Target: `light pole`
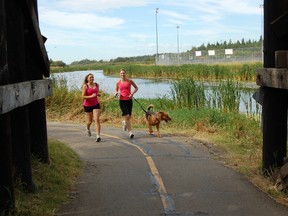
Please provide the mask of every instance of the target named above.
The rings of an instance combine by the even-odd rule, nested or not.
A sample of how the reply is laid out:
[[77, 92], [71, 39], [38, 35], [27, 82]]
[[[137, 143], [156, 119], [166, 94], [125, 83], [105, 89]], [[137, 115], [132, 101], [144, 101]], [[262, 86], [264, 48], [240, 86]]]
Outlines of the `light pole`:
[[156, 52], [155, 63], [157, 66], [158, 60], [158, 31], [157, 16], [159, 8], [156, 8], [156, 12], [155, 10], [156, 14], [155, 12], [156, 18]]
[[179, 53], [179, 26], [177, 26], [177, 44], [178, 58], [178, 66], [179, 64], [179, 56], [180, 58]]
[[264, 50], [263, 43], [264, 39], [263, 28], [264, 24], [263, 21], [263, 16], [264, 4], [260, 4], [259, 7], [261, 10], [261, 41], [262, 39], [261, 44], [261, 50], [262, 62], [264, 62], [264, 53], [263, 55]]

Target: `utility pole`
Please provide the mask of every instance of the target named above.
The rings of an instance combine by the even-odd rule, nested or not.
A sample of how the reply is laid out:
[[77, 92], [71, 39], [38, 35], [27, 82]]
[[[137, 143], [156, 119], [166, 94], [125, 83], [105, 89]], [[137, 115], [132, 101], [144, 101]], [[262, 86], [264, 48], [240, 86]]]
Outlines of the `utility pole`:
[[177, 25], [176, 29], [177, 27], [177, 50], [178, 54], [177, 56], [178, 66], [180, 62], [179, 63], [180, 59], [178, 58], [180, 58], [179, 53], [179, 26]]
[[155, 63], [157, 66], [158, 62], [158, 22], [157, 17], [159, 9], [160, 8], [156, 8], [155, 14], [156, 16], [156, 52]]

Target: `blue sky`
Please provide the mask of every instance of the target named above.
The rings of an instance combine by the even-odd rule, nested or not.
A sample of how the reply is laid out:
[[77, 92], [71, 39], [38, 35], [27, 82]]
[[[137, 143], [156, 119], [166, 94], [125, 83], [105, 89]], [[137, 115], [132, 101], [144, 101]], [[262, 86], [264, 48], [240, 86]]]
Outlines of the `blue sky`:
[[184, 52], [202, 44], [213, 43], [232, 40], [234, 42], [243, 38], [246, 40], [258, 40], [263, 30], [262, 26], [263, 18], [262, 0], [149, 0], [38, 0], [38, 7], [41, 34], [48, 38], [45, 44], [49, 59], [55, 60], [61, 60], [68, 64], [74, 61], [79, 61], [84, 59], [97, 60], [107, 60], [114, 59], [118, 57], [127, 57], [147, 55], [152, 55], [156, 53], [156, 8], [159, 8], [157, 15], [158, 45], [158, 53], [177, 53], [179, 43], [179, 51]]

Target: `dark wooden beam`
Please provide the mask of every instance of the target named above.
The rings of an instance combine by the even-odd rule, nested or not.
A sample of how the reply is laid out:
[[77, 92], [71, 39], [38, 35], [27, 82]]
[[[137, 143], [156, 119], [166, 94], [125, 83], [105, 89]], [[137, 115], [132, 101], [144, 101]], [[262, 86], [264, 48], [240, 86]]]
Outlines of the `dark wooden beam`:
[[[1, 141], [0, 148], [0, 194], [0, 215], [13, 215], [15, 208], [15, 199], [13, 179], [12, 164], [12, 145], [10, 119], [10, 114], [8, 113], [6, 114], [0, 115], [0, 137]], [[6, 17], [6, 11], [5, 0], [0, 0], [0, 85], [7, 84], [9, 75], [8, 70], [7, 43]]]
[[23, 189], [28, 192], [35, 192], [35, 187], [32, 176], [32, 157], [30, 152], [31, 134], [36, 132], [34, 131], [30, 131], [29, 123], [30, 123], [28, 106], [22, 106], [18, 108], [11, 111], [11, 126], [12, 142], [13, 168], [13, 172], [14, 178], [19, 180], [22, 184]]
[[12, 145], [11, 126], [10, 113], [0, 115], [0, 134], [1, 140], [0, 163], [0, 169], [1, 173], [0, 178], [0, 215], [10, 215], [11, 212], [11, 216], [15, 208], [15, 201], [14, 186], [12, 168]]
[[288, 97], [287, 90], [274, 88], [264, 87], [264, 93], [262, 114], [263, 118], [262, 120], [263, 126], [263, 168], [264, 173], [269, 175], [276, 169], [282, 166], [287, 155], [287, 107]]
[[49, 77], [50, 75], [50, 63], [44, 43], [45, 41], [42, 39], [46, 38], [41, 35], [41, 32], [39, 27], [38, 16], [37, 5], [33, 5], [35, 4], [35, 1], [27, 0], [22, 2], [24, 3], [25, 1], [26, 8], [25, 12], [28, 11], [27, 17], [32, 25], [31, 26], [36, 40], [34, 42], [35, 45], [37, 45], [37, 50], [39, 53], [38, 58], [39, 56], [42, 58], [39, 58], [40, 63], [43, 74], [45, 77]]
[[[288, 10], [288, 5], [286, 0], [280, 0], [274, 1], [268, 0], [264, 0], [264, 68], [275, 68], [275, 52], [279, 50], [288, 50], [288, 44], [287, 40], [288, 36], [287, 33], [288, 31], [286, 30], [286, 35], [285, 32], [281, 32], [281, 34], [279, 34], [281, 28], [282, 29], [287, 29], [285, 22], [281, 22], [278, 25], [279, 22], [276, 21], [285, 14]], [[275, 25], [276, 22], [278, 24], [277, 27]]]
[[[30, 48], [25, 50], [26, 71], [28, 71], [26, 79], [30, 80], [43, 80], [43, 75], [47, 77], [49, 76], [50, 64], [44, 44], [47, 39], [41, 35], [38, 22], [38, 13], [37, 0], [24, 0], [23, 3], [25, 10], [25, 14], [27, 18], [27, 24], [29, 31], [25, 35], [25, 46]], [[48, 149], [47, 130], [46, 121], [45, 98], [36, 100], [28, 105], [29, 120], [30, 130], [30, 150], [33, 155], [37, 157], [38, 160], [45, 163], [49, 163]], [[37, 130], [37, 133], [33, 132]]]
[[265, 69], [257, 71], [257, 79], [258, 85], [262, 86], [263, 100], [262, 114], [263, 130], [263, 165], [262, 169], [264, 174], [271, 174], [275, 168], [280, 167], [284, 164], [284, 160], [287, 154], [287, 89], [287, 77], [283, 70], [269, 68], [276, 68], [275, 53], [280, 50], [288, 50], [288, 37], [287, 32], [284, 31], [279, 34], [279, 25], [283, 28], [287, 28], [282, 22], [278, 22], [288, 9], [288, 2], [285, 0], [271, 1], [273, 0], [264, 0], [264, 67]]
[[[46, 116], [45, 103], [45, 99], [40, 99], [42, 100], [37, 100], [29, 104], [30, 128], [31, 133], [30, 144], [30, 150], [33, 156], [34, 156], [39, 160], [44, 163], [50, 163], [48, 151], [48, 136], [47, 131]], [[37, 133], [33, 132], [37, 130]]]
[[4, 113], [6, 113], [18, 107], [20, 107], [28, 104], [34, 101], [45, 98], [47, 96], [52, 95], [52, 80], [48, 79], [45, 79], [41, 80], [35, 80], [6, 85], [0, 86], [0, 115]]
[[260, 68], [262, 69], [257, 69], [256, 74], [256, 84], [260, 86], [276, 88], [281, 89], [288, 89], [288, 69], [286, 68]]

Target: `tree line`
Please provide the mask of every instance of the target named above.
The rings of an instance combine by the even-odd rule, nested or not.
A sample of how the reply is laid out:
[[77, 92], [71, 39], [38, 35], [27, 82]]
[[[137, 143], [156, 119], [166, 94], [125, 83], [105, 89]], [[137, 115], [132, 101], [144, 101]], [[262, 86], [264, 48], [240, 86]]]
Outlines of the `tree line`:
[[[242, 48], [261, 47], [263, 41], [262, 36], [257, 40], [252, 40], [250, 39], [246, 40], [243, 38], [234, 42], [230, 39], [229, 41], [222, 41], [214, 43], [201, 44], [200, 46], [192, 46], [191, 49], [186, 51], [181, 53], [188, 53], [193, 52], [199, 50], [204, 51], [222, 49], [228, 49], [226, 48], [233, 49]], [[84, 59], [79, 61], [75, 61], [70, 64], [71, 66], [76, 65], [100, 64], [104, 64], [107, 63], [111, 64], [134, 62], [139, 62], [147, 64], [150, 64], [155, 62], [155, 54], [151, 55], [138, 56], [130, 57], [118, 57], [114, 59], [110, 59], [109, 61], [99, 60], [94, 60]], [[66, 65], [67, 64], [62, 61], [54, 61], [50, 58], [50, 63], [51, 67], [65, 67]]]
[[245, 41], [245, 40], [243, 37], [241, 41], [237, 40], [236, 42], [232, 42], [231, 38], [227, 43], [227, 41], [212, 43], [203, 44], [197, 47], [192, 47], [192, 49], [187, 51], [188, 52], [195, 51], [199, 50], [204, 51], [216, 49], [233, 49], [246, 48], [257, 47], [261, 47], [263, 41], [262, 36], [258, 39], [260, 40], [252, 40], [250, 39]]

